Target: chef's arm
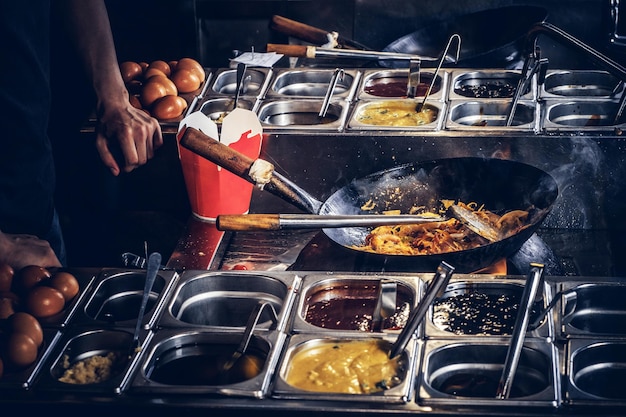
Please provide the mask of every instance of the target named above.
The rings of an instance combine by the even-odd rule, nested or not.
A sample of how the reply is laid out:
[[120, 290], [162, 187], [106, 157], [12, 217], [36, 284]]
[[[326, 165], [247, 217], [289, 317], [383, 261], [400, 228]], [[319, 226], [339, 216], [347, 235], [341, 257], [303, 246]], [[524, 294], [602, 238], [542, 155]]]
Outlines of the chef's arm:
[[[103, 0], [56, 0], [61, 3], [69, 35], [73, 40], [84, 65], [87, 75], [91, 80], [97, 99], [97, 110], [98, 122], [96, 143], [101, 159], [114, 175], [118, 175], [123, 168], [126, 173], [145, 163], [154, 156], [154, 151], [163, 144], [162, 133], [158, 121], [130, 104], [128, 91], [125, 86], [120, 71], [108, 14]], [[117, 161], [113, 155], [121, 151], [123, 157]]]

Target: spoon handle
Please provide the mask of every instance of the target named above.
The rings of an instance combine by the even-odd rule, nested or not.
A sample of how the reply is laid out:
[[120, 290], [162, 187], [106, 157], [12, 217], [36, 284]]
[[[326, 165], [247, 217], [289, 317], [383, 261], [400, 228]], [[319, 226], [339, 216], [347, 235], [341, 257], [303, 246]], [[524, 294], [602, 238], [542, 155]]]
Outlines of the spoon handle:
[[138, 343], [139, 335], [148, 300], [161, 263], [161, 253], [155, 252], [149, 255], [145, 283], [140, 307], [135, 328], [132, 347], [136, 349]]
[[428, 286], [425, 294], [419, 302], [417, 306], [412, 310], [406, 323], [390, 350], [389, 357], [393, 358], [402, 353], [423, 319], [435, 298], [440, 295], [445, 289], [450, 278], [453, 273], [455, 268], [442, 260], [438, 267], [435, 275]]

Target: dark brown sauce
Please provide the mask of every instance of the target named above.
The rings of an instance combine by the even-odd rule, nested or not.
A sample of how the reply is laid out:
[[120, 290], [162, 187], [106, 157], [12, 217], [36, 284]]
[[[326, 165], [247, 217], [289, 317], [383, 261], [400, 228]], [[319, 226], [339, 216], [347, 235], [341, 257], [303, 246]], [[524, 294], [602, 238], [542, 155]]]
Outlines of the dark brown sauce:
[[[339, 298], [324, 299], [313, 302], [308, 305], [306, 310], [305, 319], [308, 323], [318, 327], [342, 330], [348, 330], [371, 331], [372, 320], [372, 316], [376, 303], [375, 297], [367, 298], [343, 297]], [[402, 299], [398, 293], [398, 303], [396, 309], [396, 313], [383, 321], [383, 329], [399, 329], [403, 327], [408, 317], [409, 309], [407, 301]]]
[[[364, 91], [368, 94], [379, 97], [405, 97], [407, 92], [407, 87], [408, 79], [394, 78], [386, 78], [374, 79], [368, 82], [364, 87]], [[425, 76], [421, 78], [424, 81], [419, 83], [416, 89], [415, 95], [423, 97], [426, 93], [433, 78]], [[431, 92], [433, 94], [439, 91], [440, 87], [436, 82]]]

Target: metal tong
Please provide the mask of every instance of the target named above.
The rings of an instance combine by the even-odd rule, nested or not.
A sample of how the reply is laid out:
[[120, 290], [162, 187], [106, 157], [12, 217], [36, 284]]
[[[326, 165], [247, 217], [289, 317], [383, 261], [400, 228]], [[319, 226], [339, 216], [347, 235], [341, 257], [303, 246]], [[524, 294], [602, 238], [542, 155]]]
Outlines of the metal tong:
[[331, 99], [338, 82], [343, 80], [345, 72], [344, 69], [336, 68], [330, 82], [321, 108], [318, 115], [320, 119], [325, 117], [329, 107]]
[[[439, 72], [448, 53], [451, 45], [454, 40], [458, 41], [457, 42], [457, 48], [454, 63], [457, 63], [460, 55], [461, 41], [461, 37], [457, 34], [453, 34], [449, 39], [447, 44], [444, 50], [437, 66], [431, 82], [427, 91], [423, 98], [422, 102], [416, 106], [416, 111], [419, 112], [421, 111], [427, 99], [430, 94], [435, 83]], [[411, 76], [409, 76], [409, 83], [411, 83]]]
[[425, 316], [428, 310], [435, 299], [443, 294], [449, 280], [453, 273], [455, 268], [442, 260], [438, 267], [434, 277], [428, 286], [425, 294], [416, 307], [412, 309], [407, 322], [389, 351], [389, 357], [393, 358], [399, 355], [405, 350], [407, 345]]
[[542, 297], [542, 293], [541, 289], [543, 282], [544, 264], [532, 263], [521, 299], [511, 339], [511, 343], [507, 352], [502, 374], [497, 389], [496, 398], [501, 399], [505, 399], [509, 398], [513, 382], [519, 361], [530, 319], [530, 314], [535, 300]]
[[540, 58], [540, 48], [535, 46], [533, 53], [529, 54], [525, 60], [522, 70], [521, 76], [515, 91], [506, 121], [506, 126], [510, 127], [514, 119], [514, 115], [520, 98], [528, 89], [533, 77], [537, 74], [537, 84], [538, 86], [542, 85], [545, 80], [548, 64], [547, 58]]

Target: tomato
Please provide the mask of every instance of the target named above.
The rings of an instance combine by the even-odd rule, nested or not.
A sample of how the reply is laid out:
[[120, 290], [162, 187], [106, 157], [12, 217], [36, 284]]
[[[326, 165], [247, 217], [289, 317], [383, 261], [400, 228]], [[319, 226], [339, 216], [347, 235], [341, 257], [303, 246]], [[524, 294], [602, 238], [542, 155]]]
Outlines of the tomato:
[[167, 90], [165, 86], [161, 83], [157, 82], [147, 82], [143, 87], [139, 98], [142, 106], [145, 108], [149, 108], [155, 101], [167, 95]]
[[151, 77], [157, 76], [166, 77], [167, 79], [167, 74], [160, 69], [156, 68], [149, 67], [143, 74], [144, 80], [149, 81]]
[[120, 63], [120, 70], [124, 83], [128, 83], [133, 80], [137, 79], [143, 74], [143, 70], [140, 64], [136, 62], [132, 61], [127, 61]]
[[42, 281], [47, 280], [51, 275], [47, 269], [36, 265], [30, 265], [20, 269], [15, 276], [12, 283], [12, 291], [20, 296], [24, 295]]
[[200, 86], [202, 82], [202, 79], [200, 79], [195, 71], [188, 69], [182, 68], [177, 70], [172, 74], [171, 78], [180, 93], [190, 93], [196, 91]]
[[178, 91], [176, 86], [174, 82], [169, 78], [164, 76], [159, 75], [155, 75], [148, 80], [148, 82], [156, 82], [160, 83], [165, 87], [166, 91], [166, 95], [177, 95]]
[[53, 316], [62, 311], [65, 305], [65, 298], [61, 292], [54, 288], [46, 286], [38, 286], [34, 288], [27, 294], [25, 302], [26, 311], [37, 318], [43, 318]]
[[185, 69], [191, 70], [196, 73], [201, 80], [205, 80], [205, 73], [204, 69], [201, 64], [197, 61], [191, 58], [181, 58], [178, 62], [176, 66], [176, 70]]
[[156, 101], [153, 105], [151, 113], [153, 116], [159, 120], [167, 120], [176, 118], [182, 115], [187, 107], [187, 103], [184, 98], [176, 95], [166, 95]]
[[72, 300], [78, 293], [80, 289], [79, 283], [75, 276], [71, 273], [62, 271], [57, 271], [59, 272], [54, 273], [50, 279], [46, 283], [46, 284], [62, 293], [66, 302]]
[[170, 65], [166, 62], [162, 60], [154, 60], [156, 61], [152, 61], [148, 67], [148, 70], [153, 69], [157, 69], [161, 71], [168, 77], [171, 73], [171, 69]]

